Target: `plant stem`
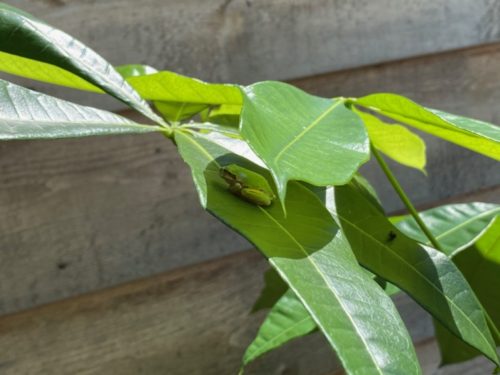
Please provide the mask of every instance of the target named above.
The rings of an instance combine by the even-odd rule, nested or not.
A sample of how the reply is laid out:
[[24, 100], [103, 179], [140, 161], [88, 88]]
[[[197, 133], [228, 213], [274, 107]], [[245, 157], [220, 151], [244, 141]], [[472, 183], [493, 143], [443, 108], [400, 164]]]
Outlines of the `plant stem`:
[[443, 250], [438, 242], [420, 217], [417, 211], [411, 202], [396, 178], [389, 168], [382, 156], [371, 143], [371, 151], [374, 156], [391, 184], [410, 213], [419, 226], [422, 231], [437, 250], [443, 252]]
[[173, 140], [174, 134], [174, 126], [172, 125], [166, 125], [168, 126], [163, 126], [164, 130], [162, 130], [162, 132], [165, 136], [166, 137]]
[[[377, 161], [393, 187], [421, 229], [437, 250], [443, 251], [439, 243], [435, 238], [422, 220], [411, 202], [392, 172], [390, 170], [387, 164], [380, 153], [375, 148], [371, 143], [371, 150]], [[491, 317], [483, 306], [483, 313], [496, 339], [500, 341], [500, 333]]]

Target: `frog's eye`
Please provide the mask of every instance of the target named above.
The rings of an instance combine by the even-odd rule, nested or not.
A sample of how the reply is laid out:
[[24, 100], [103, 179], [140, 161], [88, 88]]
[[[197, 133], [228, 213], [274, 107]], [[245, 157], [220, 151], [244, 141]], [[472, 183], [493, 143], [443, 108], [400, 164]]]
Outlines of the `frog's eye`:
[[220, 176], [225, 179], [235, 179], [236, 177], [236, 176], [225, 168], [220, 168], [219, 173]]

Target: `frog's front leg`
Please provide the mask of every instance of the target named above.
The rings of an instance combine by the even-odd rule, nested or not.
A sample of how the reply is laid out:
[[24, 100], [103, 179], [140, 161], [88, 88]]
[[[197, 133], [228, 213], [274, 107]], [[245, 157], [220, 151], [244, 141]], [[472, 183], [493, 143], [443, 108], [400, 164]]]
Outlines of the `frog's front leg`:
[[244, 187], [240, 192], [240, 196], [246, 200], [257, 205], [262, 206], [270, 206], [274, 198], [274, 197], [267, 193], [261, 190], [253, 188]]
[[242, 188], [243, 190], [243, 186], [242, 184], [238, 182], [233, 182], [229, 187], [229, 189], [233, 194], [240, 195]]

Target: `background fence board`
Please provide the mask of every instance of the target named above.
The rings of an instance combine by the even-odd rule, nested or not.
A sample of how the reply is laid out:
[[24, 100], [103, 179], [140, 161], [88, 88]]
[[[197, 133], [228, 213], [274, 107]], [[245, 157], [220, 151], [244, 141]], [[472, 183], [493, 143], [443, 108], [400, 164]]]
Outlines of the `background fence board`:
[[[251, 341], [264, 315], [261, 313], [250, 315], [249, 311], [262, 286], [262, 273], [267, 267], [266, 263], [256, 251], [243, 253], [142, 281], [138, 281], [112, 289], [35, 309], [27, 312], [0, 318], [0, 347], [2, 351], [0, 370], [2, 374], [67, 374], [71, 373], [94, 374], [201, 374], [206, 375], [237, 374], [244, 349]], [[325, 340], [317, 333], [254, 362], [249, 368], [248, 374], [325, 374], [340, 367]], [[415, 342], [422, 342], [432, 336], [430, 320], [418, 306], [407, 298], [397, 297], [397, 304], [411, 330]]]
[[[134, 0], [39, 0], [13, 0], [8, 3], [31, 12], [82, 40], [114, 64], [145, 63], [161, 69], [169, 69], [207, 80], [247, 83], [267, 79], [287, 80], [355, 67], [363, 66], [493, 42], [500, 41], [500, 3], [494, 0], [415, 1], [409, 0], [272, 0], [143, 0], [139, 3]], [[106, 105], [117, 110], [121, 104], [111, 100]], [[102, 99], [93, 99], [93, 104], [104, 105]], [[59, 89], [53, 89], [49, 92], [60, 93]]]

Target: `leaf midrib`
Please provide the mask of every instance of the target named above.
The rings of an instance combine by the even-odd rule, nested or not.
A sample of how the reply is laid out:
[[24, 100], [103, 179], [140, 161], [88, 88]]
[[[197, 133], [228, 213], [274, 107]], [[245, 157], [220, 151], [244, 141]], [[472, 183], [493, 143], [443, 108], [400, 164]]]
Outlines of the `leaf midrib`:
[[[146, 101], [144, 101], [134, 88], [131, 87], [129, 83], [122, 78], [120, 85], [113, 79], [106, 79], [110, 77], [97, 70], [93, 69], [93, 67], [87, 64], [85, 60], [78, 60], [85, 68], [89, 69], [101, 79], [108, 83], [113, 88], [120, 92], [125, 93], [124, 97], [132, 104], [137, 105], [145, 115], [147, 113], [151, 119], [161, 124], [163, 121], [151, 111]], [[36, 24], [26, 16], [16, 14], [7, 10], [0, 10], [0, 12], [11, 15], [30, 25], [37, 33], [44, 34]], [[46, 38], [51, 41], [52, 44], [56, 45], [58, 49], [65, 57], [67, 59], [73, 60], [70, 54], [67, 50], [65, 46], [62, 46], [54, 42], [53, 38], [51, 38], [50, 33], [47, 33]], [[108, 63], [104, 61], [106, 65], [106, 69], [114, 71], [114, 68]], [[84, 49], [90, 50], [91, 49], [80, 42]], [[48, 25], [52, 30], [58, 30]], [[77, 41], [73, 37], [69, 36], [72, 40]], [[84, 80], [90, 83], [86, 78]], [[126, 86], [126, 90], [122, 89]]]
[[[445, 294], [444, 294], [432, 283], [417, 269], [410, 263], [406, 262], [404, 258], [400, 256], [397, 252], [393, 250], [384, 243], [379, 240], [368, 233], [357, 228], [359, 227], [353, 223], [341, 215], [340, 216], [336, 210], [335, 212], [342, 220], [350, 225], [360, 233], [378, 243], [383, 247], [387, 249], [394, 255], [400, 259], [412, 269], [417, 273], [417, 275], [421, 276], [423, 280], [437, 290], [439, 294], [443, 295], [447, 301], [456, 308], [457, 311], [461, 313], [465, 318], [479, 334], [485, 343], [486, 342], [488, 347], [492, 346], [491, 345], [484, 335], [465, 313], [462, 309], [461, 309]], [[497, 362], [495, 359], [494, 361], [496, 364]]]
[[310, 316], [306, 316], [293, 324], [287, 328], [283, 330], [281, 330], [279, 334], [274, 336], [259, 348], [256, 348], [248, 352], [248, 356], [252, 358], [251, 359], [245, 361], [246, 364], [250, 362], [253, 358], [252, 357], [253, 353], [266, 352], [268, 348], [272, 347], [272, 344], [279, 338], [283, 336], [297, 327], [308, 321], [313, 320], [314, 323], [314, 321]]
[[162, 131], [165, 128], [155, 125], [149, 125], [139, 124], [131, 122], [115, 122], [100, 121], [70, 121], [60, 120], [48, 121], [38, 121], [33, 119], [27, 120], [9, 119], [1, 118], [0, 116], [0, 122], [4, 121], [9, 123], [20, 124], [29, 124], [52, 125], [58, 124], [65, 125], [75, 125], [80, 124], [85, 125], [104, 125], [117, 126], [136, 127], [146, 129], [150, 129]]
[[[496, 141], [482, 134], [479, 134], [468, 129], [462, 128], [453, 123], [452, 123], [429, 111], [425, 108], [426, 113], [436, 117], [440, 120], [444, 122], [444, 124], [440, 124], [439, 122], [429, 121], [425, 121], [419, 118], [402, 114], [397, 112], [390, 110], [383, 109], [375, 106], [366, 106], [362, 104], [356, 104], [365, 108], [374, 110], [404, 123], [409, 126], [417, 126], [400, 119], [405, 119], [413, 121], [422, 124], [426, 126], [434, 126], [447, 131], [456, 132], [471, 136], [483, 138], [496, 143]], [[443, 125], [446, 124], [447, 126]]]
[[[496, 212], [496, 211], [500, 212], [500, 207], [496, 207], [494, 208], [483, 212], [475, 216], [468, 219], [456, 226], [451, 228], [436, 236], [436, 240], [445, 237], [467, 225], [477, 220], [479, 220], [488, 215]], [[427, 241], [426, 244], [429, 245], [431, 241]]]
[[[347, 312], [348, 311], [337, 296], [333, 291], [334, 287], [328, 282], [323, 273], [318, 267], [316, 263], [309, 257], [309, 255], [305, 249], [289, 231], [285, 228], [272, 216], [265, 210], [259, 206], [257, 207], [276, 224], [299, 248], [305, 255], [307, 260], [311, 263], [326, 284], [327, 288], [332, 294], [342, 308], [358, 336], [365, 346], [366, 351], [371, 359], [379, 374], [383, 375], [382, 371], [375, 359], [362, 335], [360, 335], [360, 331], [356, 324], [353, 321], [351, 317]], [[190, 139], [193, 144], [196, 144], [199, 149], [204, 151], [203, 154], [207, 156], [209, 161], [213, 162], [220, 167], [220, 166], [205, 148], [193, 139]], [[299, 293], [296, 293], [300, 300], [304, 302]], [[269, 261], [276, 266], [276, 265], [271, 257]], [[307, 308], [306, 304], [304, 304], [313, 317], [315, 315]], [[181, 132], [180, 133], [187, 138], [191, 138]], [[290, 287], [296, 292], [295, 288], [292, 286]], [[316, 322], [321, 326], [323, 325], [319, 322]]]
[[275, 165], [286, 151], [299, 140], [308, 132], [313, 128], [324, 118], [338, 106], [344, 102], [342, 99], [338, 99], [338, 100], [333, 102], [333, 104], [320, 115], [310, 124], [305, 128], [295, 137], [286, 145], [284, 147], [276, 156], [273, 161]]

